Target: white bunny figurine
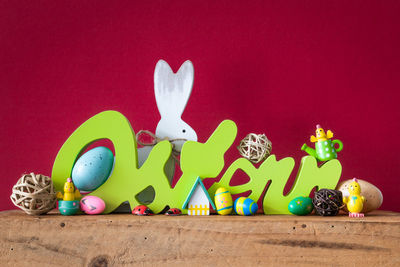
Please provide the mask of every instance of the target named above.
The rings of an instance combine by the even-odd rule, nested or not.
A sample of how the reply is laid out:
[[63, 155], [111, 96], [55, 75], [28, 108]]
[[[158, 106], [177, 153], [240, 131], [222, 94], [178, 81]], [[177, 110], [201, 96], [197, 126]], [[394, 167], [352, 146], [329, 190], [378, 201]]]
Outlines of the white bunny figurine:
[[[156, 128], [155, 134], [158, 138], [179, 139], [183, 139], [197, 141], [197, 134], [187, 123], [183, 121], [181, 117], [191, 94], [194, 78], [194, 70], [192, 62], [188, 60], [183, 63], [176, 74], [174, 74], [168, 63], [163, 60], [159, 60], [155, 67], [154, 78], [154, 90], [157, 105], [161, 118]], [[137, 196], [138, 200], [143, 203], [150, 203], [154, 198], [154, 190], [148, 187]], [[138, 158], [139, 168], [143, 165], [153, 147], [151, 146], [146, 146], [138, 150]], [[175, 171], [175, 161], [171, 156], [165, 166], [165, 172], [171, 184]], [[180, 152], [184, 141], [173, 141], [174, 149]]]
[[[188, 124], [181, 119], [182, 114], [188, 102], [192, 89], [194, 78], [194, 69], [191, 61], [188, 60], [183, 63], [175, 75], [166, 61], [159, 60], [156, 66], [154, 76], [154, 84], [156, 103], [161, 116], [161, 119], [158, 124], [156, 130], [156, 136], [162, 138], [167, 137], [170, 139], [176, 139], [180, 138], [188, 140], [197, 141], [197, 134]], [[183, 144], [182, 140], [175, 143], [175, 147], [179, 152], [181, 149]]]

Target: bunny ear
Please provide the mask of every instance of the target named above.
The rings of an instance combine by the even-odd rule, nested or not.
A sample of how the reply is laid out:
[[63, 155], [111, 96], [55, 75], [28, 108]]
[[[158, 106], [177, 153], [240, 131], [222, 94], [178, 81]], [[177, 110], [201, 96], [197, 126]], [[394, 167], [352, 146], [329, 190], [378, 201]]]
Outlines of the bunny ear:
[[175, 116], [181, 117], [190, 96], [192, 89], [194, 77], [194, 70], [192, 62], [188, 60], [184, 62], [176, 74], [174, 74], [167, 62], [163, 60], [159, 60], [156, 66], [154, 74], [154, 87], [156, 100], [158, 109], [162, 118]]

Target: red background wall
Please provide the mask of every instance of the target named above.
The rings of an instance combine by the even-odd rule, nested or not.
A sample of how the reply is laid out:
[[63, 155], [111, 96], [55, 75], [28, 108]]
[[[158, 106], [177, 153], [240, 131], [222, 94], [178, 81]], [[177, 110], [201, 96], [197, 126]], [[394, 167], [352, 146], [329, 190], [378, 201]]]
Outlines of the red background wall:
[[[200, 141], [204, 142], [221, 120], [229, 118], [236, 122], [239, 130], [235, 145], [249, 132], [265, 133], [273, 143], [273, 152], [279, 159], [289, 156], [296, 159], [295, 173], [303, 153], [300, 148], [314, 132], [317, 123], [334, 132], [335, 136], [344, 142], [344, 149], [339, 155], [343, 168], [342, 179], [357, 177], [372, 182], [381, 189], [384, 195], [383, 209], [400, 211], [396, 196], [399, 192], [399, 137], [400, 33], [400, 3], [395, 1], [315, 1], [217, 1], [200, 1], [196, 3], [161, 1], [45, 1], [0, 1], [0, 59], [1, 121], [0, 125], [1, 165], [0, 210], [14, 208], [9, 198], [12, 186], [22, 173], [32, 171], [50, 175], [53, 161], [61, 145], [76, 128], [91, 116], [108, 109], [118, 110], [127, 116], [136, 132], [141, 129], [155, 130], [159, 117], [153, 91], [153, 70], [158, 59], [165, 59], [175, 71], [187, 59], [192, 60], [195, 68], [194, 90], [182, 118], [197, 131]], [[227, 166], [239, 156], [233, 145], [227, 156]], [[238, 183], [246, 178], [238, 175]]]

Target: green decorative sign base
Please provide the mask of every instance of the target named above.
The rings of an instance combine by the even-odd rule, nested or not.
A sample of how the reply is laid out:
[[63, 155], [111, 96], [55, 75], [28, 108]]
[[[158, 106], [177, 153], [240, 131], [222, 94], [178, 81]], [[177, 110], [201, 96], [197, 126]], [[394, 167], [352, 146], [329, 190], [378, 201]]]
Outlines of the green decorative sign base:
[[[113, 143], [115, 150], [115, 165], [112, 174], [104, 184], [90, 194], [102, 198], [106, 204], [105, 213], [109, 213], [116, 209], [122, 202], [129, 201], [131, 208], [141, 204], [137, 199], [137, 195], [149, 186], [154, 187], [155, 197], [153, 203], [146, 205], [156, 213], [160, 212], [167, 206], [173, 208], [182, 206], [198, 176], [204, 179], [217, 177], [225, 165], [224, 154], [232, 146], [238, 130], [234, 121], [224, 120], [205, 143], [187, 141], [182, 148], [181, 157], [181, 168], [183, 173], [173, 189], [164, 172], [164, 166], [171, 153], [171, 144], [167, 141], [160, 142], [153, 148], [148, 158], [141, 168], [138, 169], [136, 137], [129, 122], [121, 113], [114, 111], [105, 111], [94, 116], [81, 125], [68, 139], [60, 149], [53, 166], [52, 177], [56, 190], [61, 191], [65, 181], [70, 176], [74, 164], [80, 154], [89, 145], [97, 140], [108, 139]], [[251, 190], [249, 198], [258, 201], [267, 184], [272, 181], [263, 199], [263, 209], [266, 214], [288, 214], [288, 202], [298, 196], [308, 196], [314, 187], [334, 189], [341, 175], [341, 166], [339, 160], [330, 160], [321, 167], [317, 167], [316, 159], [310, 156], [303, 158], [297, 177], [292, 189], [287, 196], [282, 195], [284, 187], [294, 166], [294, 161], [291, 157], [277, 161], [273, 154], [257, 168], [248, 160], [241, 158], [232, 163], [219, 181], [208, 190], [212, 199], [217, 188], [221, 186], [226, 188], [233, 194], [238, 194]], [[248, 183], [236, 186], [228, 186], [233, 174], [239, 169], [243, 170], [251, 178]]]

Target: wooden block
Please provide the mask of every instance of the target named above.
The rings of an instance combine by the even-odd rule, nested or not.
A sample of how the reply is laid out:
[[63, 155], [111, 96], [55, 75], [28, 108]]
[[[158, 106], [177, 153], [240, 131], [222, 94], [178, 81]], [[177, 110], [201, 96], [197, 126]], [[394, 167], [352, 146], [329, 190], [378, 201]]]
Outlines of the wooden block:
[[350, 218], [346, 215], [333, 217], [274, 215], [267, 216], [259, 215], [249, 217], [239, 216], [168, 216], [160, 215], [144, 217], [127, 214], [116, 214], [92, 216], [62, 216], [55, 213], [42, 216], [30, 216], [20, 211], [2, 211], [0, 215], [0, 261], [2, 266], [83, 266], [156, 265], [196, 265], [214, 265], [221, 266], [234, 265], [251, 266], [255, 265], [308, 266], [400, 266], [400, 213], [384, 211], [376, 211], [363, 218]]

